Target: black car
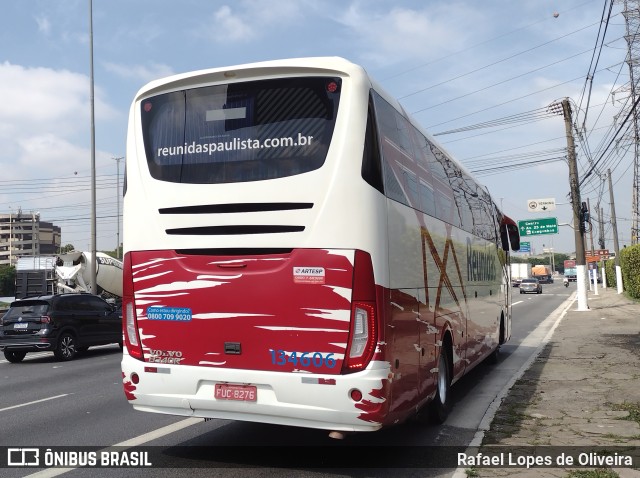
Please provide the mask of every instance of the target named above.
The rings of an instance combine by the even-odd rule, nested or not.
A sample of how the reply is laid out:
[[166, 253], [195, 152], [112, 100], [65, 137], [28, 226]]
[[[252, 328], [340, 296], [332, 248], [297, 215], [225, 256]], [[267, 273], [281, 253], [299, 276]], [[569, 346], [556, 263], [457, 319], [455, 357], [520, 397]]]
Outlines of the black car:
[[0, 319], [0, 347], [8, 361], [13, 363], [22, 362], [27, 352], [42, 351], [52, 351], [57, 359], [61, 361], [73, 360], [77, 353], [86, 351], [90, 346], [118, 343], [122, 348], [122, 310], [98, 296], [85, 293], [69, 293], [28, 298], [12, 302], [9, 309]]

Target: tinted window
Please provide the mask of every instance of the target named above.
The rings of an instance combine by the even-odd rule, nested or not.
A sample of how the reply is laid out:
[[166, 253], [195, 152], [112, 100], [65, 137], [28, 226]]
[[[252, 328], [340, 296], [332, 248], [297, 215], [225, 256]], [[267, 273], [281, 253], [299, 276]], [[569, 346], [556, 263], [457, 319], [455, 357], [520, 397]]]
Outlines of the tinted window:
[[362, 175], [364, 180], [379, 191], [384, 193], [381, 165], [381, 161], [377, 131], [375, 125], [375, 116], [372, 98], [370, 98], [369, 105], [365, 138], [365, 142], [363, 152]]
[[22, 316], [35, 316], [46, 315], [49, 307], [48, 302], [38, 301], [23, 301], [21, 302], [12, 304], [10, 308], [4, 317], [6, 319], [11, 319], [18, 318]]
[[150, 172], [154, 178], [171, 182], [194, 183], [221, 183], [255, 181], [290, 176], [318, 169], [324, 163], [333, 132], [339, 102], [341, 82], [340, 78], [306, 77], [237, 83], [186, 90], [159, 95], [142, 101], [141, 110], [144, 143]]
[[80, 303], [80, 297], [73, 295], [62, 295], [58, 300], [55, 306], [56, 310], [61, 311], [73, 311], [82, 310]]
[[108, 303], [101, 299], [97, 297], [93, 296], [86, 296], [85, 303], [88, 308], [92, 310], [103, 311], [111, 311], [112, 307]]

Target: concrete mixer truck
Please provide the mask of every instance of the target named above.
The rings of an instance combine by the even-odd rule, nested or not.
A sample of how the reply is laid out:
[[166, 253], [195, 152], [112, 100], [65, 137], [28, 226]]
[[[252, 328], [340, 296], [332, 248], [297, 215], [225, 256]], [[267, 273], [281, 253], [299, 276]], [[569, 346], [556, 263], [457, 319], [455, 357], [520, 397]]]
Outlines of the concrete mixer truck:
[[104, 298], [111, 298], [120, 299], [122, 295], [122, 262], [104, 253], [96, 252], [96, 281], [97, 291], [91, 291], [91, 260], [92, 254], [88, 252], [72, 252], [58, 255], [55, 269], [57, 280], [57, 293], [72, 292], [87, 292], [100, 295]]
[[122, 296], [122, 262], [104, 253], [96, 252], [96, 291], [91, 291], [91, 252], [81, 251], [75, 251], [57, 256], [40, 256], [20, 258], [16, 267], [16, 284], [15, 295], [17, 299], [33, 296], [72, 292], [85, 292], [94, 293], [108, 299], [120, 300]]

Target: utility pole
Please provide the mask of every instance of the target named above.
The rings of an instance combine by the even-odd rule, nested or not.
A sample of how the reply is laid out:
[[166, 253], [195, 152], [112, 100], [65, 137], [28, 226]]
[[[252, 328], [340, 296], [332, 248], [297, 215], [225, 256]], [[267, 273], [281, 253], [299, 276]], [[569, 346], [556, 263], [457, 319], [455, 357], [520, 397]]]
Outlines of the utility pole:
[[120, 167], [120, 160], [124, 159], [124, 157], [113, 158], [117, 163], [117, 184], [116, 188], [117, 192], [117, 233], [116, 256], [117, 259], [121, 259], [120, 254], [120, 185], [119, 187], [120, 181], [120, 173], [119, 175]]
[[626, 135], [634, 150], [633, 161], [632, 204], [631, 221], [631, 245], [638, 245], [640, 232], [640, 115], [637, 109], [637, 104], [639, 99], [638, 82], [640, 78], [640, 38], [638, 34], [640, 27], [640, 0], [615, 0], [615, 3], [622, 4], [623, 8], [622, 14], [625, 20], [626, 30], [625, 38], [628, 48], [626, 60], [629, 68], [629, 82], [621, 88], [628, 91], [630, 98], [626, 111], [631, 109], [632, 121], [632, 130], [630, 134]]
[[[595, 291], [595, 294], [598, 295], [597, 284], [597, 268], [593, 272], [593, 277], [590, 277], [590, 290]], [[593, 229], [591, 226], [589, 231], [590, 241], [590, 255], [596, 255], [593, 239]], [[587, 197], [587, 208], [590, 218], [591, 216], [590, 199]], [[587, 270], [590, 275], [590, 266], [587, 262]]]
[[[604, 228], [604, 212], [603, 208], [597, 207], [598, 213], [599, 233], [599, 243], [600, 249], [605, 249]], [[603, 259], [601, 262], [602, 276], [602, 284], [603, 290], [607, 288], [606, 272], [605, 263], [607, 262]]]
[[573, 214], [574, 231], [576, 252], [576, 279], [577, 287], [578, 311], [585, 311], [589, 310], [587, 301], [585, 256], [584, 239], [584, 224], [582, 220], [582, 209], [580, 197], [578, 174], [574, 140], [572, 133], [572, 125], [571, 108], [568, 97], [562, 100], [562, 107], [565, 124], [567, 143], [567, 153], [569, 169], [570, 191]]
[[608, 177], [609, 189], [611, 205], [611, 220], [613, 231], [613, 233], [615, 256], [616, 282], [617, 286], [617, 290], [618, 294], [622, 294], [623, 290], [622, 276], [621, 271], [619, 255], [619, 246], [617, 230], [617, 223], [616, 218], [614, 198], [612, 186], [611, 173], [610, 168], [608, 171]]
[[603, 208], [598, 208], [599, 216], [598, 220], [599, 226], [599, 238], [598, 242], [599, 242], [600, 249], [606, 249], [605, 244], [604, 223], [604, 212]]
[[[590, 233], [590, 246], [591, 250], [595, 255], [595, 250], [593, 238], [593, 228], [590, 228], [589, 235]], [[589, 213], [590, 217], [591, 215], [590, 200], [591, 199], [587, 198], [587, 205]]]

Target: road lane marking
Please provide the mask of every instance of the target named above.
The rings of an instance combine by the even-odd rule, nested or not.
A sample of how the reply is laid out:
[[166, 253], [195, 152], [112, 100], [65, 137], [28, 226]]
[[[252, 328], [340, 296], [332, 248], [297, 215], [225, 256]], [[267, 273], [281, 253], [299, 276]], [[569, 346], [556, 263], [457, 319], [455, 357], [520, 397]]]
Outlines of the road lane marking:
[[0, 409], [0, 413], [1, 412], [22, 407], [47, 401], [67, 396], [68, 394], [61, 394], [63, 395], [59, 395], [46, 398], [34, 401], [16, 405]]
[[204, 418], [188, 418], [178, 422], [130, 439], [111, 446], [118, 447], [131, 447], [140, 445], [188, 427], [200, 423], [204, 422]]
[[[118, 451], [123, 451], [121, 447], [128, 448], [138, 446], [143, 444], [165, 436], [198, 423], [203, 423], [203, 418], [188, 418], [175, 423], [152, 431], [111, 446], [107, 446], [101, 449], [105, 451], [112, 447], [120, 447]], [[23, 478], [52, 478], [70, 472], [78, 467], [71, 467], [69, 468], [54, 468], [46, 469], [26, 476]]]

